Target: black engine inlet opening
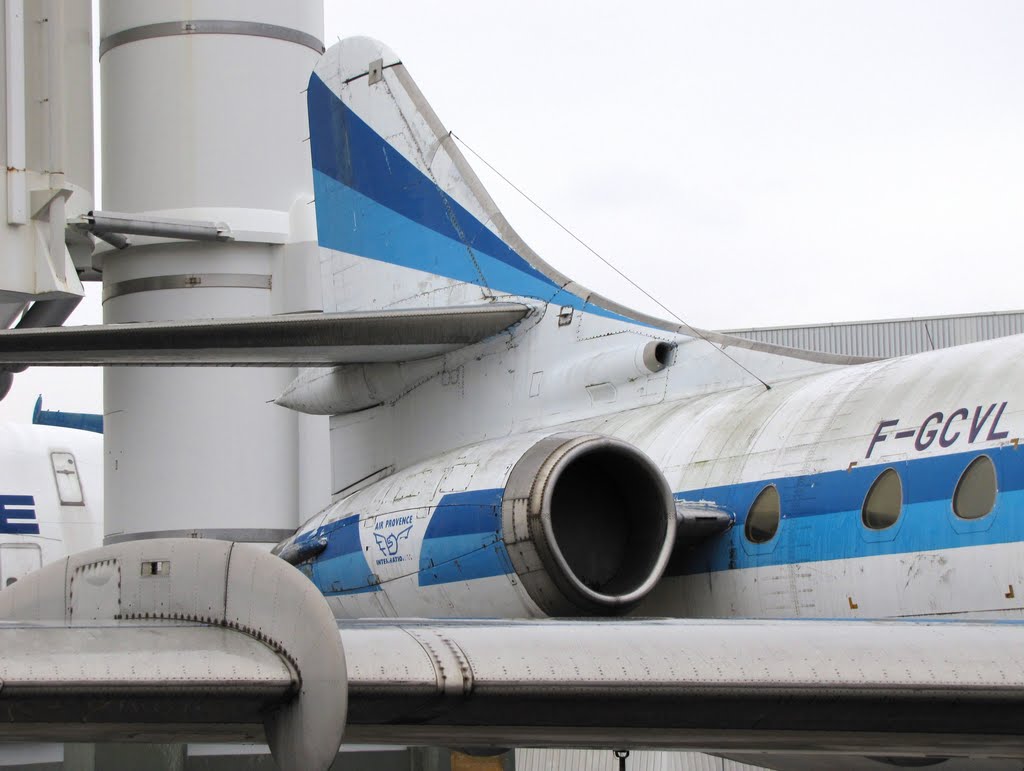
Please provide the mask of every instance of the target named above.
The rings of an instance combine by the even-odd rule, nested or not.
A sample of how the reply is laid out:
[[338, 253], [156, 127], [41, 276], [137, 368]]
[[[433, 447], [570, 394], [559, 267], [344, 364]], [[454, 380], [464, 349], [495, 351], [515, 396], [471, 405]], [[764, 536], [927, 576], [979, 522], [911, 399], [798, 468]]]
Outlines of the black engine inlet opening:
[[640, 588], [652, 575], [665, 541], [667, 528], [663, 487], [657, 471], [636, 453], [622, 447], [605, 445], [586, 450], [570, 460], [555, 478], [550, 509], [552, 529], [557, 546], [576, 578], [592, 591], [607, 595], [626, 595]]

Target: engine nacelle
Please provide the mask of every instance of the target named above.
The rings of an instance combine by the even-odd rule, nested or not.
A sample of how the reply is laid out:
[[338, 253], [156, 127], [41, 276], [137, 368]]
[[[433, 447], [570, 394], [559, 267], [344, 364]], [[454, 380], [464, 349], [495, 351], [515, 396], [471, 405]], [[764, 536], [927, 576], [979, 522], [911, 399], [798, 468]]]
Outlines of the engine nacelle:
[[638, 449], [618, 440], [594, 435], [570, 436], [560, 433], [537, 442], [514, 466], [506, 483], [502, 504], [503, 541], [516, 572], [531, 598], [548, 616], [621, 613], [639, 602], [660, 581], [675, 541], [676, 516], [671, 491], [661, 471]]
[[640, 450], [620, 440], [592, 434], [563, 433], [551, 435], [531, 435], [483, 443], [451, 453], [403, 471], [343, 499], [309, 522], [274, 551], [300, 568], [321, 588], [338, 617], [377, 615], [422, 616], [582, 616], [622, 614], [637, 604], [660, 581], [675, 542], [676, 516], [671, 491], [660, 469]]

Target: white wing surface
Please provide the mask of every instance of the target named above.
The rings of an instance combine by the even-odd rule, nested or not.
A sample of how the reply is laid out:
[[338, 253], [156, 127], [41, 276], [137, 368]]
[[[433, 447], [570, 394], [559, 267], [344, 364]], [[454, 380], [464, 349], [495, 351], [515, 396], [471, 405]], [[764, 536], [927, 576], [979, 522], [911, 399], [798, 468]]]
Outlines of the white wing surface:
[[461, 746], [641, 747], [690, 748], [726, 753], [807, 751], [876, 756], [916, 754], [1024, 758], [1020, 725], [1024, 710], [1024, 626], [1012, 623], [664, 620], [569, 621], [385, 621], [336, 624], [324, 599], [297, 569], [255, 548], [214, 541], [174, 539], [124, 543], [74, 556], [30, 576], [0, 593], [0, 643], [0, 738], [7, 740], [253, 740], [264, 729], [279, 767], [286, 769], [327, 769], [342, 737], [359, 742]]

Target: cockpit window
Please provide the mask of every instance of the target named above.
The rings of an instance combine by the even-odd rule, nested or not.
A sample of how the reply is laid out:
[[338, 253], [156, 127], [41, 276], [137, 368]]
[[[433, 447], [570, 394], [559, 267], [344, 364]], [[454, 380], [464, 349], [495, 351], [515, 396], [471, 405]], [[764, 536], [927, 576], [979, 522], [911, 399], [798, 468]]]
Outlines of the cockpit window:
[[781, 513], [780, 497], [776, 488], [771, 484], [762, 489], [751, 505], [746, 518], [745, 531], [746, 536], [752, 543], [764, 543], [772, 539], [778, 530]]
[[987, 455], [980, 455], [969, 464], [958, 481], [953, 498], [953, 511], [959, 517], [965, 519], [978, 519], [990, 513], [995, 505], [997, 486], [996, 470], [993, 463]]
[[880, 530], [888, 528], [895, 524], [899, 518], [901, 512], [903, 500], [902, 485], [899, 475], [895, 470], [890, 468], [883, 471], [876, 479], [869, 490], [863, 504], [862, 511], [862, 521], [868, 529]]

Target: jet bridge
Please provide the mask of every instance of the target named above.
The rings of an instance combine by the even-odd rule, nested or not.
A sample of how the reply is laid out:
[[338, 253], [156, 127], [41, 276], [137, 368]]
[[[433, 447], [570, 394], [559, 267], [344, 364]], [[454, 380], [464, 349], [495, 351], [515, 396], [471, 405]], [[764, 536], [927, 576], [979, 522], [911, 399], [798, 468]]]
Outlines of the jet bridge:
[[[0, 328], [58, 326], [65, 321], [84, 294], [81, 277], [92, 277], [92, 238], [67, 222], [93, 208], [93, 147], [91, 9], [88, 3], [57, 0], [4, 0], [2, 18], [4, 141], [0, 147], [5, 159], [5, 182], [0, 188]], [[25, 367], [0, 367], [0, 400], [9, 392], [14, 374]]]

